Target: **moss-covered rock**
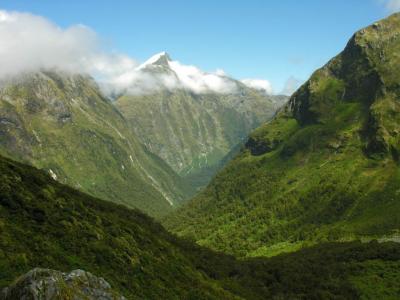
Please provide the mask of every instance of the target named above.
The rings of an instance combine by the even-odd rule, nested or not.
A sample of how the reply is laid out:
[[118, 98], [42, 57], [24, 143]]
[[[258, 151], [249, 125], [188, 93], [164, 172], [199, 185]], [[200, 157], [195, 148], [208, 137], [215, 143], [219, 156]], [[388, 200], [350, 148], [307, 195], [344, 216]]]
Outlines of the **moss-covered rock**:
[[97, 277], [88, 272], [81, 270], [75, 270], [68, 273], [64, 273], [59, 271], [47, 269], [35, 268], [20, 277], [11, 285], [3, 290], [0, 295], [0, 299], [5, 300], [25, 299], [40, 300], [68, 299], [75, 300], [83, 299], [90, 300], [125, 300], [126, 298], [120, 295], [112, 289], [109, 283], [102, 278]]

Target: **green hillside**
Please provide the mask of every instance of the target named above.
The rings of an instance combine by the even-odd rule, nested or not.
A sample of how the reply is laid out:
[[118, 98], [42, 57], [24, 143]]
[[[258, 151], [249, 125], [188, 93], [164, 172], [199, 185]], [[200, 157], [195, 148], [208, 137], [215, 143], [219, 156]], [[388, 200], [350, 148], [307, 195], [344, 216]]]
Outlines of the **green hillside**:
[[135, 210], [97, 199], [54, 181], [45, 173], [32, 167], [11, 161], [0, 156], [0, 289], [11, 284], [15, 278], [36, 267], [55, 269], [66, 272], [79, 268], [106, 279], [115, 291], [130, 299], [273, 299], [289, 298], [294, 299], [313, 299], [326, 298], [330, 299], [383, 298], [399, 298], [398, 283], [400, 276], [400, 246], [396, 243], [377, 243], [363, 244], [359, 243], [327, 244], [270, 259], [237, 260], [231, 256], [216, 253], [172, 236], [150, 218]]
[[200, 244], [241, 256], [272, 255], [326, 241], [339, 241], [399, 238], [400, 225], [400, 70], [400, 14], [396, 14], [359, 31], [351, 38], [343, 52], [314, 73], [308, 81], [291, 97], [288, 103], [271, 122], [263, 125], [251, 134], [242, 152], [228, 164], [226, 168], [217, 175], [205, 191], [165, 221], [166, 226], [177, 234], [195, 239]]
[[[139, 139], [151, 151], [162, 158], [166, 162], [181, 176], [189, 179], [197, 187], [206, 185], [218, 168], [222, 159], [238, 144], [246, 138], [250, 132], [264, 122], [271, 119], [275, 112], [287, 100], [287, 96], [270, 96], [261, 91], [250, 88], [238, 81], [225, 77], [223, 78], [238, 88], [230, 93], [203, 92], [198, 94], [183, 88], [178, 88], [171, 90], [164, 88], [154, 92], [142, 95], [129, 94], [129, 90], [115, 101], [116, 106], [130, 123]], [[177, 76], [169, 66], [170, 57], [165, 53], [158, 60], [147, 66], [142, 70], [147, 74], [165, 74], [174, 78]]]
[[103, 97], [94, 81], [88, 77], [52, 71], [44, 71], [25, 75], [2, 82], [0, 86], [0, 153], [46, 170], [59, 181], [101, 198], [124, 204], [130, 207], [137, 207], [155, 217], [170, 211], [190, 194], [191, 190], [169, 166], [142, 146], [122, 115], [117, 111], [110, 101]]

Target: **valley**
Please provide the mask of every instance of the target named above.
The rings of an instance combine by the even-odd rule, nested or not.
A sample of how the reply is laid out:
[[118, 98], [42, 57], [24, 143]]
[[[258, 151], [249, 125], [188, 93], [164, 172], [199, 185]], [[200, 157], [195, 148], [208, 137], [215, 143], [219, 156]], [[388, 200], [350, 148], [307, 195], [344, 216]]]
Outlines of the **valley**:
[[138, 67], [143, 72], [171, 77], [178, 81], [178, 87], [172, 91], [166, 87], [162, 87], [154, 92], [149, 92], [143, 95], [136, 95], [129, 91], [115, 100], [116, 106], [131, 124], [133, 129], [140, 140], [149, 150], [161, 158], [182, 177], [190, 181], [195, 189], [205, 186], [219, 168], [224, 158], [236, 147], [244, 142], [250, 132], [263, 123], [271, 119], [278, 108], [286, 102], [287, 96], [269, 95], [265, 91], [257, 90], [227, 76], [207, 75], [216, 77], [227, 82], [233, 88], [226, 92], [217, 92], [210, 90], [206, 90], [199, 93], [183, 88], [183, 84], [179, 84], [182, 76], [180, 68], [189, 67], [185, 66], [176, 67], [177, 62], [173, 61], [167, 53], [161, 53], [154, 56]]

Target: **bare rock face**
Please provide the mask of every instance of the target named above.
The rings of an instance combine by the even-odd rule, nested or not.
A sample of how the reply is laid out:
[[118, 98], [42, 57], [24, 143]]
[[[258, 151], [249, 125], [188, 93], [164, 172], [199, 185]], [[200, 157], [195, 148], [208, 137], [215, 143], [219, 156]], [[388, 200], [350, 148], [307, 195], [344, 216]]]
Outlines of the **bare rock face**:
[[0, 295], [0, 300], [42, 300], [63, 299], [84, 300], [82, 299], [121, 300], [127, 299], [111, 289], [110, 284], [102, 278], [97, 277], [88, 272], [81, 270], [75, 270], [69, 273], [64, 273], [59, 271], [47, 269], [35, 268], [19, 278], [11, 285], [3, 290]]

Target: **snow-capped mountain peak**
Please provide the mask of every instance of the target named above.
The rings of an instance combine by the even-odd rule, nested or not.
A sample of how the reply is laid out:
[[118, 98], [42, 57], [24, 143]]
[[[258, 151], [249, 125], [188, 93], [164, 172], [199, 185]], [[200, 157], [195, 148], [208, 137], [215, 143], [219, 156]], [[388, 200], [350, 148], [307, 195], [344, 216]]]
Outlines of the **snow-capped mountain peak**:
[[162, 65], [167, 66], [171, 60], [170, 57], [167, 52], [163, 51], [154, 55], [147, 60], [138, 67], [137, 66], [137, 70], [141, 70], [149, 66], [154, 65]]

